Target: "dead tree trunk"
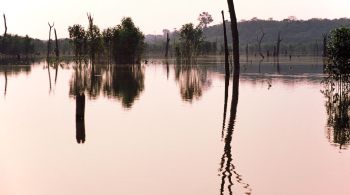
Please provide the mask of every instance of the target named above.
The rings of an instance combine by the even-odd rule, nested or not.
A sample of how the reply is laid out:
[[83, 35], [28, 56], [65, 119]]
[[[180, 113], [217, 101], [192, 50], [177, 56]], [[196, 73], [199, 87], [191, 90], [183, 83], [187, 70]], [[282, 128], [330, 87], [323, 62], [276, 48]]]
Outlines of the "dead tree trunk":
[[276, 50], [276, 54], [277, 58], [279, 58], [280, 46], [280, 44], [282, 40], [280, 36], [280, 32], [281, 33], [279, 30], [277, 40]]
[[90, 54], [90, 56], [92, 63], [95, 59], [95, 54], [96, 50], [95, 45], [95, 39], [93, 31], [93, 18], [90, 13], [87, 13], [87, 15], [89, 22], [89, 29], [90, 37], [87, 38], [91, 40], [88, 40], [88, 43], [89, 41], [88, 47]]
[[51, 26], [50, 23], [48, 23], [49, 27], [49, 34], [48, 47], [47, 54], [47, 58], [49, 58], [51, 49], [51, 30], [54, 25], [54, 22]]
[[232, 36], [233, 48], [234, 66], [234, 76], [236, 76], [238, 77], [240, 73], [240, 69], [239, 54], [239, 36], [238, 31], [236, 14], [235, 12], [233, 0], [227, 0], [228, 5], [230, 14], [231, 22], [231, 28]]
[[56, 29], [54, 29], [55, 37], [55, 45], [56, 43], [55, 51], [56, 57], [59, 58], [59, 50], [57, 36]]
[[229, 67], [229, 53], [228, 48], [227, 37], [226, 26], [224, 14], [224, 11], [220, 12], [222, 13], [223, 25], [224, 37], [224, 41], [225, 57], [225, 69], [226, 77], [229, 77], [230, 72]]
[[246, 45], [245, 51], [246, 55], [246, 60], [248, 63], [249, 59], [249, 46], [247, 43]]
[[258, 49], [259, 53], [263, 60], [265, 57], [262, 52], [261, 49], [261, 43], [265, 35], [267, 35], [262, 31], [264, 30], [261, 30], [262, 34], [262, 35], [259, 39], [259, 36], [257, 36], [258, 45]]
[[323, 57], [327, 57], [327, 39], [328, 35], [326, 34], [322, 34], [323, 38]]
[[167, 33], [166, 44], [166, 48], [165, 55], [166, 59], [168, 56], [169, 42], [170, 42], [169, 33]]
[[7, 27], [6, 18], [5, 14], [3, 14], [4, 22], [5, 31], [4, 32], [4, 38], [7, 34]]

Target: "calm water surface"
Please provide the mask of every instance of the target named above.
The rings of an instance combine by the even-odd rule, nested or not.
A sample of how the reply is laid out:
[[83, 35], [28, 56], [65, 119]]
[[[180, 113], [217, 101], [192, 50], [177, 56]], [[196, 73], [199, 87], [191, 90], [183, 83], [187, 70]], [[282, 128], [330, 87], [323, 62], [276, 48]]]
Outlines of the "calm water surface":
[[[89, 66], [62, 63], [57, 69], [42, 62], [31, 65], [0, 66], [0, 155], [0, 194], [11, 195], [62, 195], [91, 194], [166, 195], [261, 194], [349, 194], [350, 152], [347, 148], [350, 133], [335, 131], [331, 109], [336, 107], [323, 92], [328, 87], [321, 83], [323, 79], [321, 62], [314, 59], [304, 59], [300, 62], [262, 63], [242, 63], [239, 87], [236, 92], [231, 78], [227, 99], [227, 111], [224, 115], [225, 95], [225, 81], [223, 64], [215, 59], [209, 59], [192, 66], [180, 66], [169, 60], [168, 66], [163, 60], [150, 60], [148, 64], [133, 67], [97, 65], [93, 68]], [[85, 110], [85, 119], [76, 117]]]

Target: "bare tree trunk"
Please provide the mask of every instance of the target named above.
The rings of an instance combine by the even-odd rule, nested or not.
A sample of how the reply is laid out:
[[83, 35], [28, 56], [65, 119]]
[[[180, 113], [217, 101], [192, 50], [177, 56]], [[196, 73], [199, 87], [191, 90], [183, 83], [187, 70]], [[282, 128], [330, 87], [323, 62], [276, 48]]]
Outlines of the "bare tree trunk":
[[246, 60], [248, 63], [249, 59], [249, 44], [246, 44], [245, 52], [246, 54]]
[[167, 33], [166, 44], [166, 49], [165, 56], [167, 59], [168, 55], [169, 43], [170, 42], [169, 33]]
[[224, 135], [224, 133], [225, 124], [227, 108], [228, 94], [229, 80], [230, 76], [229, 63], [229, 55], [227, 39], [226, 24], [225, 22], [224, 11], [222, 11], [223, 28], [224, 34], [224, 40], [225, 58], [225, 91], [224, 96], [225, 94], [224, 103], [224, 110], [223, 117], [222, 134], [222, 139]]
[[226, 26], [224, 14], [224, 11], [220, 12], [222, 13], [223, 25], [224, 37], [224, 41], [225, 57], [225, 68], [226, 78], [228, 75], [228, 78], [230, 73], [229, 66], [229, 53], [228, 48], [227, 37]]
[[260, 40], [258, 35], [257, 37], [258, 45], [258, 49], [259, 53], [263, 60], [265, 57], [262, 52], [261, 49], [261, 43], [265, 35], [266, 35], [263, 31], [264, 30], [260, 30], [262, 31], [262, 37], [261, 35]]
[[328, 35], [326, 34], [322, 34], [323, 38], [323, 57], [327, 57], [327, 39]]
[[4, 38], [7, 34], [7, 27], [6, 18], [5, 14], [3, 14], [4, 22], [5, 31], [4, 34]]
[[278, 34], [277, 43], [276, 50], [276, 54], [277, 58], [279, 58], [280, 46], [280, 44], [282, 40], [280, 36], [280, 32], [281, 33], [279, 30]]
[[49, 58], [51, 49], [51, 30], [54, 25], [54, 22], [51, 26], [50, 23], [48, 23], [50, 29], [49, 30], [49, 34], [48, 47], [47, 54], [47, 58]]
[[236, 14], [235, 12], [233, 0], [227, 0], [228, 5], [230, 14], [231, 22], [231, 28], [232, 36], [233, 48], [234, 66], [234, 76], [239, 76], [240, 72], [239, 52], [239, 36], [238, 31]]
[[55, 52], [57, 58], [59, 58], [59, 50], [57, 36], [56, 29], [54, 29], [55, 37], [55, 41], [56, 45]]
[[[95, 42], [93, 32], [93, 18], [90, 13], [87, 13], [87, 15], [89, 22], [89, 27], [90, 37], [91, 35], [90, 39], [92, 39], [88, 42], [90, 42], [89, 47], [90, 56], [92, 63], [95, 59], [95, 54], [96, 50], [94, 42]], [[92, 64], [94, 64], [93, 62]]]

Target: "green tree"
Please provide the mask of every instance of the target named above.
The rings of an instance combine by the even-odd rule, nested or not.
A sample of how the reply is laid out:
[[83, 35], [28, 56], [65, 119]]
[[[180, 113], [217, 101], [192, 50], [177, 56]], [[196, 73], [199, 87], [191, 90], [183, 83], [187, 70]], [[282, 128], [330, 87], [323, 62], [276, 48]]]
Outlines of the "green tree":
[[331, 31], [329, 35], [329, 39], [327, 43], [327, 52], [331, 61], [335, 67], [336, 65], [337, 69], [339, 69], [340, 73], [342, 73], [342, 71], [349, 71], [350, 69], [349, 67], [350, 63], [350, 29], [345, 27], [341, 27], [335, 29]]
[[77, 24], [74, 25], [69, 27], [68, 29], [70, 38], [71, 38], [74, 45], [74, 52], [76, 57], [79, 57], [83, 55], [84, 53], [84, 46], [86, 42], [86, 33], [84, 29], [81, 25]]
[[189, 60], [194, 57], [196, 57], [198, 49], [200, 45], [203, 41], [204, 40], [203, 33], [202, 29], [198, 26], [196, 27], [191, 23], [182, 26], [180, 30], [180, 51], [183, 57], [187, 58]]
[[117, 25], [113, 30], [113, 54], [116, 61], [116, 62], [121, 63], [132, 63], [136, 61], [140, 61], [140, 58], [142, 54], [144, 45], [144, 36], [142, 32], [135, 26], [131, 18], [127, 17], [122, 19], [122, 21], [121, 25]]

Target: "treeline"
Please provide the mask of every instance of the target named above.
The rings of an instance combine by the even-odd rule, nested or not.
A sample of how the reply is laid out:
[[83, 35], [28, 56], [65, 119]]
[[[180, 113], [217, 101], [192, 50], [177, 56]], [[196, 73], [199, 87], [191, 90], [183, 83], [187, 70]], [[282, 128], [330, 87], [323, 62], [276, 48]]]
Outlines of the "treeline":
[[[241, 53], [246, 53], [247, 50], [250, 55], [259, 55], [258, 43], [262, 36], [261, 45], [261, 50], [265, 56], [268, 54], [272, 56], [278, 37], [278, 33], [280, 33], [281, 42], [280, 45], [280, 54], [297, 55], [323, 55], [323, 36], [327, 34], [332, 30], [341, 26], [350, 27], [350, 19], [346, 18], [336, 19], [331, 20], [327, 19], [320, 19], [316, 18], [308, 20], [299, 20], [294, 17], [289, 17], [289, 18], [279, 21], [271, 19], [266, 20], [255, 18], [248, 20], [243, 20], [238, 23]], [[207, 27], [203, 29], [204, 39], [203, 43], [200, 45], [199, 54], [205, 54], [210, 53], [217, 54], [224, 53], [223, 25], [221, 24]], [[166, 35], [146, 35], [147, 51], [150, 52], [164, 52]], [[170, 34], [170, 43], [174, 46], [179, 40], [179, 32], [175, 28]], [[227, 27], [227, 33], [231, 35], [231, 30]], [[232, 43], [231, 37], [228, 37], [228, 42]], [[226, 26], [230, 26], [230, 22], [226, 21]], [[228, 48], [232, 48], [231, 44]]]
[[[0, 56], [5, 57], [14, 57], [18, 58], [25, 57], [37, 57], [44, 56], [47, 52], [48, 47], [47, 46], [47, 41], [32, 38], [27, 35], [25, 37], [16, 35], [8, 34], [5, 36], [0, 36]], [[73, 55], [73, 49], [71, 44], [70, 43], [69, 39], [58, 39], [58, 43], [60, 50], [61, 54], [66, 56]], [[52, 47], [50, 53], [54, 53], [53, 49]]]

